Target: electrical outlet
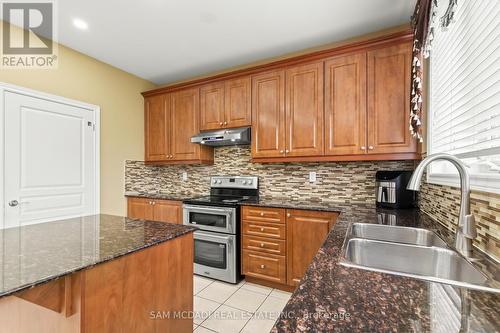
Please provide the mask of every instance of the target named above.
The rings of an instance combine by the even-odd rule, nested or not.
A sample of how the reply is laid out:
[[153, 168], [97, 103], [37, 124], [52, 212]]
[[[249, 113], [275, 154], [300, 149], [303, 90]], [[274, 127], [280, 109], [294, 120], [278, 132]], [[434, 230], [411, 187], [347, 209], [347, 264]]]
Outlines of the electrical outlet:
[[309, 182], [316, 182], [316, 172], [309, 172]]
[[182, 175], [182, 179], [183, 181], [187, 181], [188, 177], [188, 176], [187, 172], [183, 172]]

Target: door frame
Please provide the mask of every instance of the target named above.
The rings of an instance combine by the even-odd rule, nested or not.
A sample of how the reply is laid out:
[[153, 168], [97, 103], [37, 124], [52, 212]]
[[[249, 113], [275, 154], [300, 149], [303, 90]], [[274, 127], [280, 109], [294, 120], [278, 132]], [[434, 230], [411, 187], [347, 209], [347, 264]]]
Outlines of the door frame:
[[5, 158], [4, 145], [5, 105], [5, 93], [9, 92], [46, 100], [71, 106], [86, 109], [92, 111], [94, 115], [93, 119], [95, 128], [94, 149], [94, 168], [95, 182], [94, 187], [95, 191], [94, 196], [95, 203], [94, 204], [95, 210], [92, 214], [99, 214], [100, 210], [100, 110], [100, 106], [87, 103], [27, 88], [3, 82], [0, 81], [0, 229], [4, 229], [5, 191], [4, 186]]

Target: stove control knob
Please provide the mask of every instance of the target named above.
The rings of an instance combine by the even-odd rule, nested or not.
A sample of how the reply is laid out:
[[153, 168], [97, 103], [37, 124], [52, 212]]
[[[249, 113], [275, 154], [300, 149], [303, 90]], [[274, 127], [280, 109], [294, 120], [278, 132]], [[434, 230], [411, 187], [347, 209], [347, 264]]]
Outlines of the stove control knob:
[[246, 185], [247, 183], [247, 181], [245, 180], [241, 182], [243, 183], [241, 184]]
[[251, 185], [253, 183], [252, 180], [248, 180], [248, 184]]
[[220, 184], [222, 183], [222, 180], [218, 180], [217, 183]]

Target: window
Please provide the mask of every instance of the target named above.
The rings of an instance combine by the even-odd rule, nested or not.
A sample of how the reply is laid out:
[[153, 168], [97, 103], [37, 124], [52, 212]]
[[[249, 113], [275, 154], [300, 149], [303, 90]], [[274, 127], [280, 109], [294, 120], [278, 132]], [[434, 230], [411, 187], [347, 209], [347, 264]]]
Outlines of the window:
[[[472, 0], [459, 2], [454, 22], [444, 31], [436, 26], [430, 60], [429, 113], [428, 150], [430, 154], [442, 152], [452, 154], [462, 159], [470, 168], [472, 187], [479, 190], [500, 193], [500, 2], [496, 0]], [[436, 162], [431, 165], [428, 174], [428, 182], [454, 186], [458, 186], [458, 173], [449, 162]], [[438, 17], [442, 17], [449, 1], [439, 0]]]

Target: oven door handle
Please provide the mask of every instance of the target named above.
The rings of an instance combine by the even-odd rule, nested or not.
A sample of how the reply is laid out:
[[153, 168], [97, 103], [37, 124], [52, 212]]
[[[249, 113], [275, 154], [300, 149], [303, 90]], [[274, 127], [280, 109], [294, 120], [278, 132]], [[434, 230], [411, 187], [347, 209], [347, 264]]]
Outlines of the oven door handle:
[[214, 241], [222, 241], [229, 245], [232, 245], [233, 241], [233, 235], [223, 235], [225, 236], [212, 234], [204, 233], [199, 231], [195, 231], [194, 238], [199, 240]]
[[233, 208], [214, 208], [206, 206], [200, 206], [184, 205], [184, 209], [191, 211], [204, 212], [212, 212], [216, 213], [217, 212], [226, 214], [230, 214], [229, 215], [233, 213], [235, 209]]

